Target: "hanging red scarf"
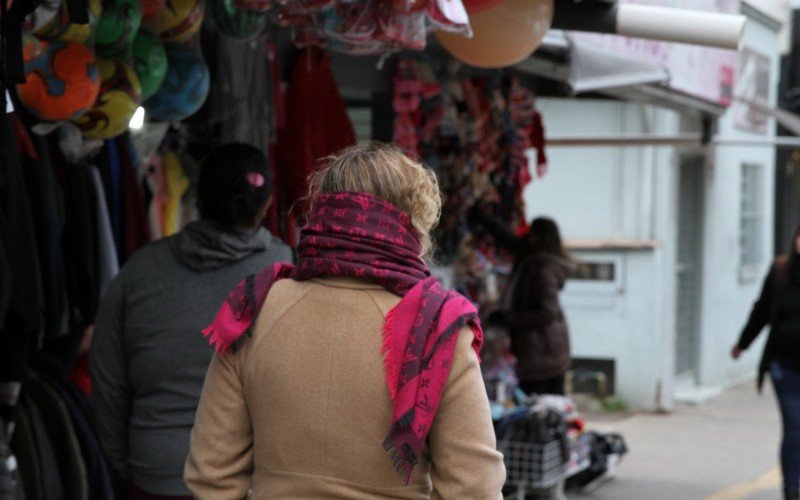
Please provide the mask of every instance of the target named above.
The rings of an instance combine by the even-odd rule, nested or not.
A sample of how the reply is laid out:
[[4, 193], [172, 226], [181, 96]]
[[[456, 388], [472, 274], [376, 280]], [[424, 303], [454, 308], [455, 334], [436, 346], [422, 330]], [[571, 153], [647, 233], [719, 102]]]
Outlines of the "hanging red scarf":
[[483, 336], [475, 307], [461, 295], [444, 289], [430, 273], [424, 261], [420, 258], [421, 246], [408, 215], [390, 203], [368, 194], [337, 193], [320, 195], [300, 236], [298, 267], [283, 263], [268, 267], [241, 282], [223, 305], [211, 326], [203, 332], [219, 352], [234, 348], [244, 340], [243, 334], [248, 333], [273, 283], [279, 279], [290, 278], [301, 281], [321, 276], [343, 276], [363, 278], [381, 285], [403, 299], [386, 316], [383, 333], [386, 377], [393, 405], [393, 421], [383, 447], [391, 453], [396, 469], [407, 483], [410, 479], [437, 411], [449, 373], [459, 330], [468, 324], [474, 332], [473, 348], [479, 353]]

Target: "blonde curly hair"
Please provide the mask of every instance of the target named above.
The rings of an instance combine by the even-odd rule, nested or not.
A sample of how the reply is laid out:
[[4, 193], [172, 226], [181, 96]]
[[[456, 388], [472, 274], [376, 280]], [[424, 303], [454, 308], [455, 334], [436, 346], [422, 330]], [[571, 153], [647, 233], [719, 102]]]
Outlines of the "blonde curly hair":
[[357, 192], [370, 194], [391, 202], [410, 216], [414, 227], [422, 245], [422, 255], [428, 255], [434, 250], [430, 233], [437, 224], [441, 215], [442, 200], [437, 179], [433, 172], [418, 162], [411, 159], [396, 145], [373, 142], [368, 142], [349, 147], [324, 160], [324, 166], [310, 177], [308, 195], [305, 200], [306, 209], [310, 209], [320, 194], [339, 192]]

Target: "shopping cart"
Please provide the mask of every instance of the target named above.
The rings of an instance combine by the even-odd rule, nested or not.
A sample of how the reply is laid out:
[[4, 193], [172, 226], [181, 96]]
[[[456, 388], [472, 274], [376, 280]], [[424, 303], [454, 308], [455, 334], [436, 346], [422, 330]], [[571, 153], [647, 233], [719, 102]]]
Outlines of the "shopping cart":
[[498, 449], [503, 453], [507, 472], [506, 491], [510, 493], [505, 499], [525, 500], [532, 498], [566, 499], [563, 493], [563, 488], [567, 473], [566, 460], [564, 456], [562, 443], [556, 440], [544, 444], [524, 442], [507, 441], [498, 443]]
[[572, 401], [561, 396], [529, 396], [517, 389], [514, 396], [517, 406], [501, 408], [496, 406], [493, 415], [498, 441], [498, 450], [503, 454], [508, 477], [504, 491], [507, 499], [539, 499], [560, 500], [565, 499], [564, 488], [567, 479], [587, 469], [591, 463], [589, 456], [590, 443], [587, 437], [580, 432], [570, 431], [568, 423], [577, 417], [577, 412]]

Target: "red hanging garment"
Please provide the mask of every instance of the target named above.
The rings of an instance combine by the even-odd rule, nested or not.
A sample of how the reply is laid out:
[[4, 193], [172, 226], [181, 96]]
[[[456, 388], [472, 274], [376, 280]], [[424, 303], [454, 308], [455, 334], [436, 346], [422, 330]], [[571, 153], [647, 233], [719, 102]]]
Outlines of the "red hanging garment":
[[531, 133], [531, 141], [533, 146], [537, 152], [537, 176], [542, 177], [547, 173], [547, 159], [545, 151], [546, 139], [541, 115], [538, 111], [534, 113], [533, 120], [533, 125]]
[[285, 125], [278, 133], [278, 167], [281, 171], [285, 189], [285, 206], [290, 207], [307, 193], [308, 177], [316, 168], [320, 160], [356, 143], [356, 136], [329, 65], [330, 56], [316, 46], [302, 51], [295, 64], [287, 90], [285, 105], [286, 118]]

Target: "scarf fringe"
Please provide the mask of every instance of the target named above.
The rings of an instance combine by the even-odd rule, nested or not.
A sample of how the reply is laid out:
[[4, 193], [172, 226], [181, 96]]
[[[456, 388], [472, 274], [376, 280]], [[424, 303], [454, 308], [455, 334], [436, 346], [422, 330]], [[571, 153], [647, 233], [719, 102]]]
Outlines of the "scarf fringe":
[[213, 325], [201, 331], [202, 333], [208, 340], [209, 345], [212, 346], [217, 353], [221, 353], [225, 351], [227, 347], [227, 343], [223, 339], [217, 329]]
[[411, 448], [407, 443], [402, 443], [399, 448], [395, 442], [396, 432], [403, 429], [409, 428], [413, 423], [415, 412], [414, 408], [411, 408], [395, 422], [393, 423], [390, 431], [383, 444], [384, 450], [388, 452], [398, 475], [404, 479], [406, 486], [409, 482], [414, 468], [418, 463], [418, 458]]
[[408, 444], [404, 443], [399, 447], [394, 442], [391, 432], [384, 442], [384, 450], [388, 452], [396, 472], [404, 481], [407, 486], [411, 479], [413, 473], [414, 467], [418, 464], [419, 460]]

